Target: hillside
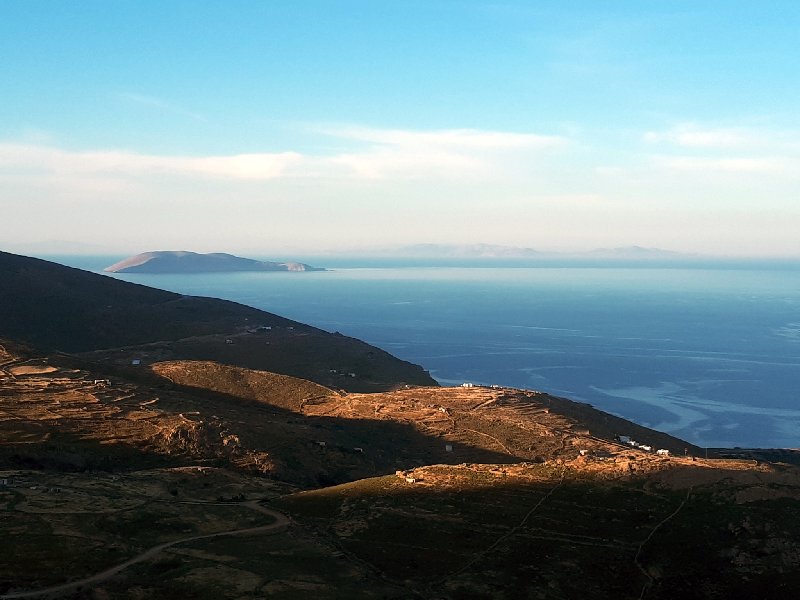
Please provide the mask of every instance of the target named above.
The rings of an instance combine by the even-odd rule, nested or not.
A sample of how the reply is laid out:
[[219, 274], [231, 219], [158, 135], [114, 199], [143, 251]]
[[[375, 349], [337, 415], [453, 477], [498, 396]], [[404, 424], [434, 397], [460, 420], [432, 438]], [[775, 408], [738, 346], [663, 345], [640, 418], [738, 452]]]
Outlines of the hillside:
[[228, 301], [182, 295], [143, 286], [41, 260], [0, 252], [0, 337], [26, 342], [42, 349], [69, 352], [95, 352], [94, 359], [123, 365], [139, 359], [144, 365], [156, 354], [174, 359], [211, 360], [298, 376], [331, 386], [362, 391], [389, 389], [402, 384], [435, 385], [435, 381], [419, 367], [398, 359], [359, 340], [328, 332], [269, 313]]
[[408, 587], [410, 596], [421, 598], [470, 598], [703, 599], [712, 598], [739, 599], [792, 597], [800, 580], [800, 472], [782, 464], [757, 466], [739, 461], [712, 461], [671, 458], [661, 460], [635, 453], [606, 458], [583, 458], [538, 464], [429, 466], [374, 479], [281, 497], [272, 504], [304, 526], [311, 527], [351, 560], [368, 562], [384, 580]]
[[[788, 465], [699, 458], [699, 448], [562, 398], [506, 388], [419, 388], [369, 394], [338, 392], [301, 379], [209, 362], [169, 361], [109, 376], [108, 366], [63, 354], [45, 357], [19, 343], [0, 342], [0, 482], [0, 528], [15, 539], [13, 551], [0, 557], [0, 598], [29, 597], [10, 592], [54, 586], [72, 598], [291, 598], [311, 592], [315, 598], [664, 598], [787, 598], [800, 582], [800, 470]], [[673, 451], [665, 456], [617, 442], [617, 433]], [[131, 558], [141, 561], [124, 569], [104, 571]]]
[[105, 271], [115, 273], [208, 273], [262, 271], [290, 271], [294, 272], [309, 271], [323, 271], [324, 269], [297, 262], [284, 262], [262, 261], [240, 257], [224, 253], [201, 254], [187, 251], [155, 251], [143, 253], [129, 257], [106, 268]]
[[800, 468], [771, 460], [797, 460], [797, 452], [737, 451], [737, 458], [724, 457], [577, 402], [533, 391], [496, 387], [439, 388], [423, 371], [364, 343], [230, 302], [181, 296], [35, 260], [0, 253], [0, 333], [16, 339], [0, 339], [0, 535], [14, 542], [0, 556], [0, 599], [43, 597], [149, 599], [331, 598], [464, 598], [777, 599], [791, 597], [800, 584]]

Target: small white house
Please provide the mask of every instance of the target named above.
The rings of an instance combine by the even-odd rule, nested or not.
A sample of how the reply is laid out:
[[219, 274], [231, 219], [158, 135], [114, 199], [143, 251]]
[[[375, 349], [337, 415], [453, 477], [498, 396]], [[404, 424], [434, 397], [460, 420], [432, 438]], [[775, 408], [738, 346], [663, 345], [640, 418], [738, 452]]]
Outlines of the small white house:
[[139, 359], [134, 359], [131, 361], [131, 365], [134, 366], [138, 366], [141, 364], [141, 360]]
[[670, 454], [669, 450], [665, 449], [658, 449], [656, 452], [657, 455], [665, 456], [669, 456]]
[[473, 383], [465, 382], [460, 386], [463, 388], [473, 388], [474, 386], [474, 384]]

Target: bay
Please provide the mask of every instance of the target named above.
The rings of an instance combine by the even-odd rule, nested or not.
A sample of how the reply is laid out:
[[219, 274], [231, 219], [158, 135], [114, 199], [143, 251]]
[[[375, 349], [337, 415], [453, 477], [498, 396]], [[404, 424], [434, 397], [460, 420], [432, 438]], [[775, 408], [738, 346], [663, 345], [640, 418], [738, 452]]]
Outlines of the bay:
[[[359, 269], [352, 260], [325, 272], [293, 273], [243, 273], [196, 275], [113, 275], [119, 279], [183, 293], [229, 299], [361, 339], [426, 368], [443, 386], [469, 382], [533, 389], [590, 403], [598, 408], [676, 435], [701, 446], [730, 447], [798, 447], [800, 438], [800, 270], [793, 266], [720, 268], [706, 267], [468, 267], [376, 266]], [[98, 272], [117, 257], [57, 257], [59, 262]]]

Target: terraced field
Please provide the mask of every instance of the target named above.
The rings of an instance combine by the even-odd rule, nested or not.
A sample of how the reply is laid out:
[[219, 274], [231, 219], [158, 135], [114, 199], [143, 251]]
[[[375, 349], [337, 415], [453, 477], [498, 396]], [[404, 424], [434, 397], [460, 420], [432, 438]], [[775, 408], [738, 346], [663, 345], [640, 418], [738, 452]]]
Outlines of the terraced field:
[[[675, 439], [564, 399], [514, 389], [412, 387], [377, 394], [339, 392], [302, 379], [206, 361], [161, 361], [132, 370], [60, 354], [45, 357], [7, 343], [0, 345], [0, 529], [12, 545], [0, 558], [0, 598], [46, 597], [147, 599], [154, 598], [405, 598], [787, 598], [800, 584], [800, 470], [793, 466], [754, 460], [700, 459], [702, 452]], [[652, 451], [620, 443], [618, 435], [633, 437]]]

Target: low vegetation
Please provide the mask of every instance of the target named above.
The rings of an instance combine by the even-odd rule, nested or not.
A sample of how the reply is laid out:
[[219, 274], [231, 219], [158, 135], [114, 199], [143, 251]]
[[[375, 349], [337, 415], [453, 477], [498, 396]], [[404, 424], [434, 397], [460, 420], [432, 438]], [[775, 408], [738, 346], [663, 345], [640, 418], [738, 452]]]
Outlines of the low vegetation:
[[[182, 297], [1, 253], [0, 333], [27, 331], [23, 342], [0, 339], [0, 534], [9, 542], [0, 553], [0, 598], [61, 597], [80, 599], [241, 598], [613, 598], [618, 599], [791, 598], [800, 584], [800, 469], [780, 461], [797, 459], [797, 451], [739, 450], [710, 454], [683, 441], [568, 400], [535, 392], [494, 387], [440, 388], [423, 371], [366, 344], [227, 303]], [[141, 318], [142, 323], [123, 335], [119, 332]], [[50, 352], [31, 348], [41, 342]]]
[[[163, 543], [177, 543], [113, 576], [62, 592], [74, 598], [239, 598], [280, 597], [471, 598], [608, 598], [786, 597], [800, 573], [800, 480], [795, 466], [682, 456], [685, 443], [546, 394], [498, 388], [414, 388], [376, 394], [346, 394], [292, 377], [207, 362], [179, 361], [156, 363], [131, 379], [90, 370], [98, 365], [73, 357], [39, 357], [13, 344], [1, 345], [0, 414], [0, 515], [3, 531], [15, 539], [13, 551], [0, 560], [0, 592], [40, 588], [89, 577]], [[293, 518], [293, 527], [244, 537], [194, 538], [267, 524], [271, 519], [252, 508], [256, 499]], [[643, 442], [672, 449], [670, 457], [620, 444], [610, 431], [619, 429]]]

